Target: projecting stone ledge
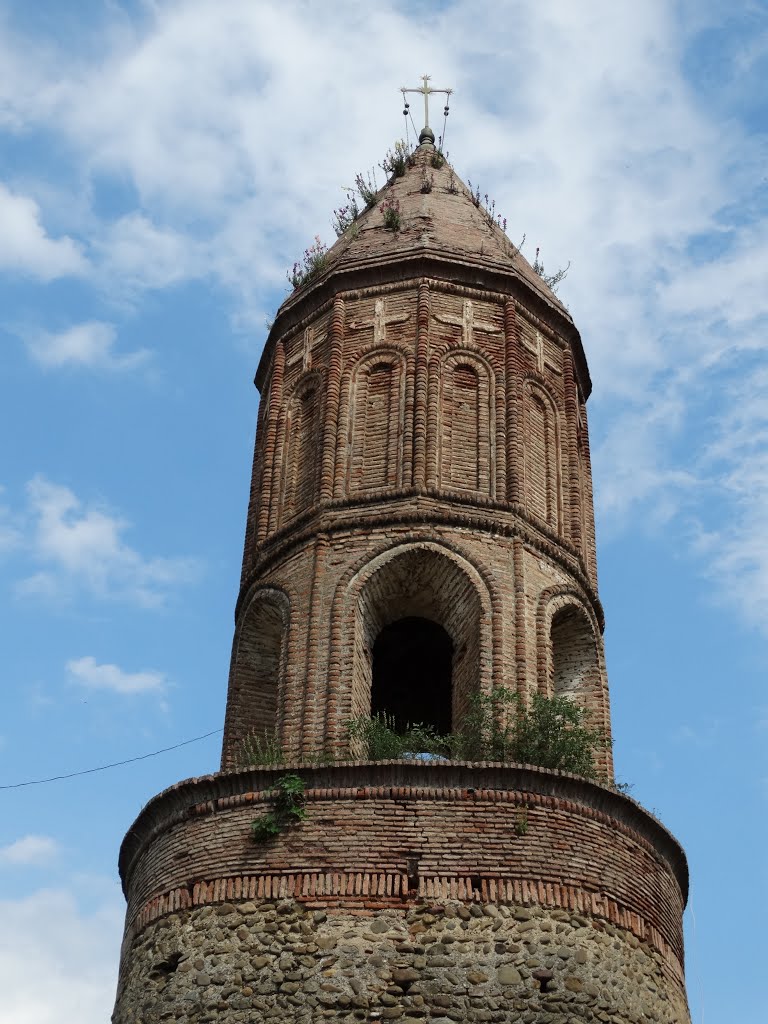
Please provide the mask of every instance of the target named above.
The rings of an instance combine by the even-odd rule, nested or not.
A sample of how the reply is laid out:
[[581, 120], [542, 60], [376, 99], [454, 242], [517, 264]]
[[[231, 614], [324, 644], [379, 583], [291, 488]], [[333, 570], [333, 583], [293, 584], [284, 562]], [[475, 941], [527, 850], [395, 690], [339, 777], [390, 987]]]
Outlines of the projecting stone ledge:
[[[454, 1021], [539, 1020], [530, 1007], [552, 1014], [550, 1021], [597, 1020], [607, 1011], [613, 1021], [653, 1020], [668, 1023], [689, 1021], [684, 992], [681, 918], [688, 883], [684, 854], [672, 836], [634, 801], [585, 779], [531, 767], [402, 761], [241, 770], [181, 782], [146, 805], [123, 844], [119, 866], [129, 904], [115, 1023], [156, 1020], [136, 1013], [150, 988], [162, 988], [150, 1005], [182, 1021], [437, 1019], [448, 1011]], [[298, 771], [305, 783], [307, 818], [266, 843], [253, 841], [251, 823], [269, 808], [272, 786], [287, 769]]]

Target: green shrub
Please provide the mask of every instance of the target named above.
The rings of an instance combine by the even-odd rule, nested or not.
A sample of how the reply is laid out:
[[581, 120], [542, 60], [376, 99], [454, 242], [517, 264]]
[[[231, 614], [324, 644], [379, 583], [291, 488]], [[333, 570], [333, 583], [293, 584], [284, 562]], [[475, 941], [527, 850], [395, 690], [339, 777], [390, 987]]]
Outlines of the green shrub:
[[608, 744], [602, 731], [590, 726], [588, 712], [565, 697], [546, 698], [537, 692], [526, 707], [516, 692], [503, 688], [496, 688], [489, 694], [473, 694], [459, 728], [448, 736], [440, 735], [431, 725], [415, 724], [398, 731], [393, 715], [379, 714], [372, 717], [363, 716], [348, 722], [349, 739], [362, 741], [370, 761], [397, 759], [410, 754], [424, 754], [461, 760], [527, 764], [570, 772], [592, 778], [597, 776], [597, 757]]
[[367, 172], [366, 177], [361, 173], [357, 174], [355, 180], [355, 187], [363, 202], [366, 209], [370, 208], [374, 203], [378, 192], [375, 179], [375, 173]]
[[550, 275], [546, 274], [543, 263], [540, 258], [540, 250], [537, 246], [532, 268], [536, 274], [540, 277], [553, 293], [557, 293], [557, 288], [561, 282], [565, 279], [570, 268], [570, 261], [565, 267]]
[[289, 825], [305, 820], [306, 812], [303, 805], [305, 789], [302, 779], [294, 774], [286, 774], [277, 780], [272, 791], [273, 809], [252, 821], [252, 832], [254, 840], [261, 842], [269, 840], [282, 832]]
[[317, 276], [326, 268], [328, 247], [316, 235], [313, 244], [306, 249], [300, 261], [295, 262], [291, 270], [286, 272], [289, 283], [295, 289], [307, 283]]
[[452, 757], [468, 760], [486, 760], [521, 763], [571, 772], [593, 778], [597, 772], [596, 760], [600, 751], [608, 745], [602, 730], [589, 726], [589, 712], [567, 698], [556, 696], [549, 699], [536, 692], [527, 707], [518, 694], [505, 688], [495, 688], [490, 695], [476, 694], [471, 698], [469, 710], [459, 728], [449, 739]]
[[413, 158], [406, 141], [401, 139], [395, 142], [393, 149], [388, 151], [384, 159], [380, 165], [386, 174], [391, 177], [404, 177], [407, 167], [411, 165]]
[[241, 742], [237, 760], [240, 767], [261, 766], [269, 766], [283, 764], [285, 759], [281, 744], [277, 735], [266, 730], [262, 733], [250, 732]]
[[399, 200], [389, 197], [381, 203], [380, 209], [383, 215], [384, 225], [390, 230], [396, 232], [400, 230], [401, 222], [400, 207]]
[[348, 722], [348, 735], [351, 740], [360, 740], [366, 749], [368, 759], [375, 761], [401, 758], [408, 754], [418, 754], [425, 753], [444, 757], [448, 752], [445, 737], [439, 736], [432, 726], [418, 724], [410, 725], [404, 730], [398, 731], [393, 717], [380, 713], [372, 717], [362, 716]]

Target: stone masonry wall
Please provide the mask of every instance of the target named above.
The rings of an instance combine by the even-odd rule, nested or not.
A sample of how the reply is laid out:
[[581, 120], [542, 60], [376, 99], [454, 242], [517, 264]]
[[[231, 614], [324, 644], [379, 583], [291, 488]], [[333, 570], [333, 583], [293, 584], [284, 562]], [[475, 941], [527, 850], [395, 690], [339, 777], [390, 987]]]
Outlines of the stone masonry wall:
[[579, 779], [538, 769], [402, 763], [300, 769], [307, 783], [307, 818], [268, 843], [254, 842], [250, 823], [265, 810], [277, 771], [255, 770], [183, 782], [149, 803], [128, 834], [121, 853], [121, 873], [129, 902], [115, 1024], [148, 1024], [155, 1020], [207, 1021], [308, 1020], [446, 1019], [460, 1021], [526, 1020], [559, 1022], [588, 1020], [686, 1022], [681, 921], [687, 875], [682, 851], [663, 828], [629, 799]]
[[171, 913], [141, 932], [131, 951], [130, 964], [122, 978], [113, 1024], [159, 1024], [160, 1020], [192, 1024], [224, 1020], [227, 1024], [345, 1022], [398, 1020], [405, 1022], [519, 1022], [523, 1024], [572, 1024], [583, 1021], [610, 1021], [614, 1024], [688, 1024], [690, 1019], [681, 982], [658, 952], [631, 933], [582, 913], [522, 906], [442, 901], [422, 902], [378, 912], [323, 907], [322, 901], [245, 899]]

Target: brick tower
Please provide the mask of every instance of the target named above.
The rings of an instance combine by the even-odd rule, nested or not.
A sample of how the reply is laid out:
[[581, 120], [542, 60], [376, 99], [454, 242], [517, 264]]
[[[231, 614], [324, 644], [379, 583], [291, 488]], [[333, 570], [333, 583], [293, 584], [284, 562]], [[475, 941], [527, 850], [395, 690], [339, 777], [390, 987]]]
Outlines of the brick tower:
[[[277, 313], [255, 379], [261, 395], [220, 773], [179, 783], [146, 805], [121, 846], [120, 869], [128, 906], [114, 1024], [356, 1021], [689, 1023], [683, 975], [682, 917], [688, 873], [682, 848], [657, 820], [609, 785], [529, 766], [408, 760], [371, 762], [346, 728], [351, 719], [378, 711], [447, 731], [460, 725], [472, 695], [503, 686], [521, 694], [567, 694], [608, 731], [609, 713], [596, 568], [586, 401], [592, 388], [580, 337], [567, 311], [438, 153], [428, 130], [401, 177], [393, 177]], [[243, 742], [250, 734], [274, 736], [306, 787], [306, 818], [265, 843], [254, 841], [250, 824], [271, 805], [273, 787], [286, 768], [240, 768]]]

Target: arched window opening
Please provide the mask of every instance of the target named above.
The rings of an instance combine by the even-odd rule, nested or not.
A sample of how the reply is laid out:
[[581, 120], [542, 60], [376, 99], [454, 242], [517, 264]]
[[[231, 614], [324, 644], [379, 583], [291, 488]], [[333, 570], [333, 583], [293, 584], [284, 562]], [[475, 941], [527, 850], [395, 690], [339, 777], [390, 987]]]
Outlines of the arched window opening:
[[441, 625], [428, 619], [415, 616], [406, 616], [383, 627], [373, 645], [372, 666], [371, 715], [383, 714], [394, 719], [395, 727], [399, 732], [415, 724], [429, 725], [442, 735], [449, 734], [452, 726], [452, 673], [453, 645], [450, 635]]
[[552, 687], [554, 695], [572, 697], [585, 705], [587, 696], [593, 694], [600, 684], [600, 676], [596, 644], [592, 626], [582, 611], [571, 605], [560, 610], [553, 618], [551, 631], [552, 667]]
[[422, 723], [429, 724], [444, 733], [458, 727], [469, 710], [474, 693], [490, 690], [490, 616], [479, 585], [455, 558], [429, 544], [415, 544], [380, 558], [358, 593], [352, 664], [352, 683], [346, 720], [370, 716], [382, 711], [395, 716], [397, 726]]

